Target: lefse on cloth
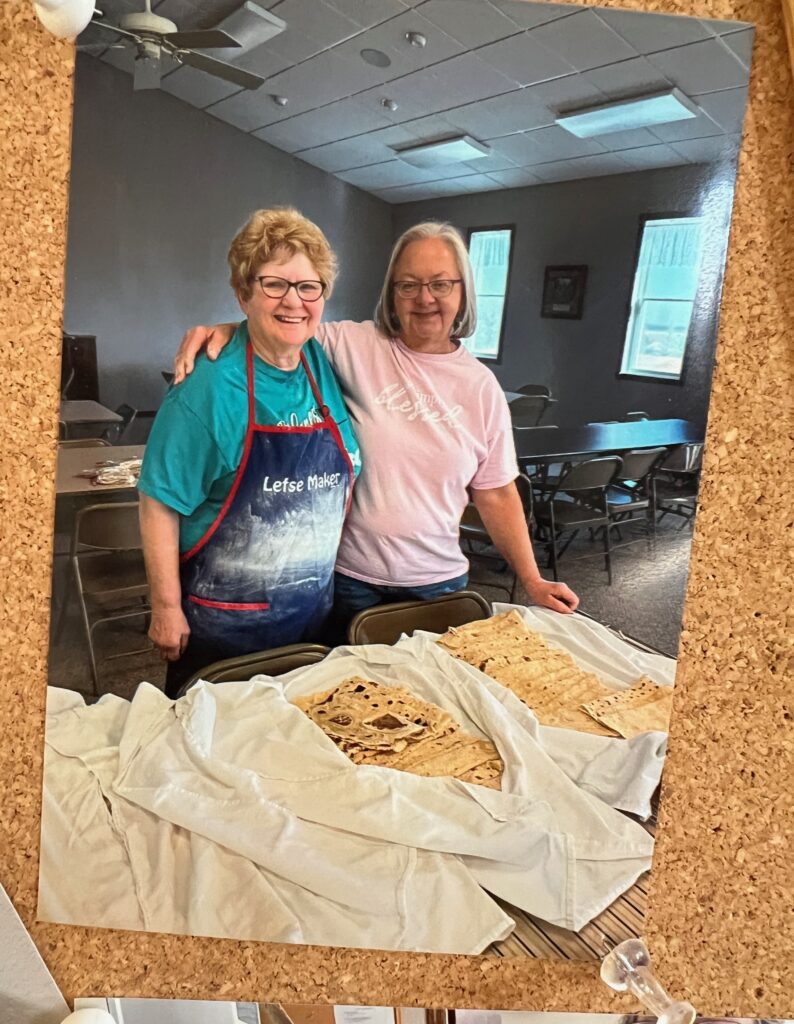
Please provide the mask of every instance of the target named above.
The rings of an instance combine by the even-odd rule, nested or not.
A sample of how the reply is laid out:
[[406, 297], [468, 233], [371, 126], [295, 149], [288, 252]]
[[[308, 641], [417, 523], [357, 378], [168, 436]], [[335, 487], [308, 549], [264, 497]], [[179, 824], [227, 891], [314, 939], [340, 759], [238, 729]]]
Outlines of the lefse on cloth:
[[[141, 685], [130, 703], [108, 696], [89, 708], [64, 691], [52, 691], [47, 733], [39, 916], [54, 921], [250, 939], [454, 953], [477, 953], [509, 934], [514, 924], [489, 893], [561, 927], [580, 929], [650, 867], [652, 837], [614, 807], [645, 815], [661, 771], [665, 734], [651, 732], [629, 742], [539, 726], [533, 714], [509, 690], [441, 650], [427, 633], [387, 646], [337, 649], [324, 662], [273, 680], [262, 676], [248, 683], [200, 684], [174, 704], [148, 683]], [[449, 712], [467, 732], [493, 741], [504, 764], [501, 792], [448, 778], [425, 778], [377, 766], [354, 765], [290, 700], [327, 689], [354, 675], [405, 688]]]

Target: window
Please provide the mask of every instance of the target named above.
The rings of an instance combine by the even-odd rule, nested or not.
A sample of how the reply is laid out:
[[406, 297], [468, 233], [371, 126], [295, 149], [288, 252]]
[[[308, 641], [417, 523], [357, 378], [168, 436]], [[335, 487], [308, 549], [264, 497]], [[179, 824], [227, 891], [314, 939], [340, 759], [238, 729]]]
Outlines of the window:
[[477, 298], [478, 324], [475, 334], [463, 341], [466, 346], [476, 357], [484, 359], [495, 359], [499, 358], [510, 262], [513, 228], [496, 228], [483, 230], [471, 230], [469, 237], [469, 250], [473, 271]]
[[670, 380], [680, 380], [699, 276], [702, 248], [703, 217], [675, 217], [671, 218], [649, 218], [644, 223], [634, 280], [630, 312], [621, 368], [623, 374]]

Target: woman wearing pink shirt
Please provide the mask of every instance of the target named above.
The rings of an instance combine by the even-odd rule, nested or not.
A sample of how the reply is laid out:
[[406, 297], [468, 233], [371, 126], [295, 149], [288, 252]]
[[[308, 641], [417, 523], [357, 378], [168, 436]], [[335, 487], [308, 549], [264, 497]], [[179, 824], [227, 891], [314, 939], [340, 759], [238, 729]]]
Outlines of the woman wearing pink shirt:
[[[362, 465], [336, 559], [334, 620], [342, 627], [357, 611], [384, 602], [430, 598], [466, 587], [468, 563], [459, 545], [459, 523], [466, 504], [472, 499], [497, 549], [513, 568], [532, 602], [567, 614], [575, 610], [579, 598], [563, 583], [544, 580], [538, 570], [515, 480], [518, 473], [508, 407], [498, 380], [458, 340], [475, 333], [476, 301], [472, 271], [464, 240], [452, 225], [426, 221], [407, 230], [395, 243], [373, 322], [344, 321], [320, 324], [316, 333], [339, 380], [361, 450]], [[191, 372], [196, 354], [206, 345], [209, 357], [214, 359], [232, 334], [231, 324], [194, 328], [185, 336], [175, 362], [175, 384]]]

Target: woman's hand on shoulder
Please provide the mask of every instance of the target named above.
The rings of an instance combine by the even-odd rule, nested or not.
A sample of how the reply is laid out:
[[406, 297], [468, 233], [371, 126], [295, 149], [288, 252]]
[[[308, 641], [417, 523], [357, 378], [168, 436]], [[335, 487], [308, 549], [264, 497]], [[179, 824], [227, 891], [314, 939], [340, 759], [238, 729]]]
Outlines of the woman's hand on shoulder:
[[211, 326], [194, 326], [185, 333], [174, 361], [174, 385], [180, 384], [193, 370], [196, 358], [204, 349], [208, 358], [214, 361], [233, 335], [238, 325], [231, 323], [224, 323]]
[[549, 581], [539, 578], [525, 588], [532, 603], [542, 607], [546, 607], [563, 614], [572, 614], [579, 605], [579, 597], [564, 583]]
[[158, 649], [163, 660], [172, 661], [178, 660], [184, 652], [187, 646], [190, 634], [190, 628], [181, 606], [153, 610], [151, 616], [151, 623], [148, 634], [149, 638]]

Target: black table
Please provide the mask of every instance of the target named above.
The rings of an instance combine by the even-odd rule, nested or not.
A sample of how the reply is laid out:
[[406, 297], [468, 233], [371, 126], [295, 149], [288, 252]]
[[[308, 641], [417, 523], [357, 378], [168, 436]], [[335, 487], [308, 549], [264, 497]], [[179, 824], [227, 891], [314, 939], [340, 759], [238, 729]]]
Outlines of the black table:
[[659, 419], [564, 428], [545, 427], [517, 428], [513, 431], [519, 463], [541, 463], [561, 461], [572, 458], [585, 458], [636, 449], [664, 447], [703, 442], [703, 429], [684, 419]]

